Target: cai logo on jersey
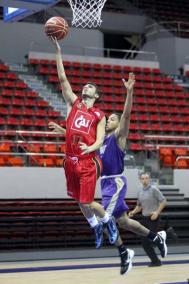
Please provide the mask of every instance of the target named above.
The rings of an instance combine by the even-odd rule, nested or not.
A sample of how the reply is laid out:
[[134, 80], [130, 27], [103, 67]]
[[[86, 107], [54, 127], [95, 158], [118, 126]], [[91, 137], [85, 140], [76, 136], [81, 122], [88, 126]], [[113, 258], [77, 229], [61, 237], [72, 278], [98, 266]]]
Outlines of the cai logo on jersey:
[[88, 134], [92, 123], [94, 118], [89, 114], [78, 110], [75, 115], [71, 129], [76, 130], [80, 132], [83, 132]]

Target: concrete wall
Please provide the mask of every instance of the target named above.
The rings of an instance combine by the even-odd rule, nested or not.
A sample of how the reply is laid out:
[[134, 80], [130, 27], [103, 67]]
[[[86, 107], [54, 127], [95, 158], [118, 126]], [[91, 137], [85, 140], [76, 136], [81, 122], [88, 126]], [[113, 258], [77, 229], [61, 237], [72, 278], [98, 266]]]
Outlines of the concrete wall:
[[[3, 167], [0, 171], [0, 199], [14, 199], [45, 198], [68, 198], [66, 192], [66, 183], [65, 179], [64, 170], [59, 168], [9, 168]], [[127, 198], [136, 198], [139, 186], [138, 181], [138, 170], [134, 169], [127, 169], [125, 172], [128, 182], [128, 191]], [[101, 197], [100, 185], [98, 181], [96, 193], [96, 197], [99, 198]]]
[[187, 170], [174, 170], [174, 185], [178, 187], [180, 189], [180, 193], [186, 194], [184, 195], [186, 196], [184, 197], [189, 198], [189, 170], [185, 169]]
[[[4, 23], [0, 20], [0, 42], [1, 46], [0, 51], [0, 59], [6, 62], [11, 63], [23, 63], [27, 60], [23, 57], [31, 51], [53, 52], [54, 48], [44, 32], [44, 26], [40, 24], [30, 23], [24, 23], [19, 22], [13, 23]], [[72, 54], [82, 54], [81, 48], [88, 46], [103, 48], [103, 33], [97, 30], [93, 30], [75, 29], [71, 28], [66, 38], [60, 42], [61, 47], [63, 44], [63, 49], [65, 53]], [[102, 56], [102, 51], [96, 51], [96, 55]]]
[[156, 52], [158, 57], [159, 58], [157, 58], [160, 64], [160, 67], [161, 71], [170, 74], [177, 74], [179, 73], [178, 68], [184, 65], [185, 61], [186, 61], [185, 57], [189, 54], [189, 39], [179, 38], [174, 36], [168, 32], [163, 32], [165, 33], [159, 33], [147, 37], [147, 41], [142, 50], [145, 51]]
[[[29, 51], [47, 52], [52, 52], [53, 48], [44, 32], [44, 25], [40, 24], [20, 22], [6, 23], [0, 20], [0, 40], [1, 44], [0, 53], [0, 59], [9, 63], [24, 63], [25, 61], [24, 55], [28, 55]], [[69, 54], [78, 54], [83, 55], [84, 47], [94, 47], [103, 48], [103, 32], [127, 34], [130, 33], [143, 33], [145, 24], [147, 20], [146, 16], [117, 14], [113, 13], [104, 13], [102, 26], [98, 29], [93, 29], [71, 28], [67, 36], [64, 41], [60, 41], [60, 43], [63, 48], [64, 53]], [[70, 9], [59, 9], [59, 14], [71, 20], [72, 16]], [[103, 50], [89, 51], [91, 50], [85, 50], [85, 54], [89, 56], [103, 56]]]

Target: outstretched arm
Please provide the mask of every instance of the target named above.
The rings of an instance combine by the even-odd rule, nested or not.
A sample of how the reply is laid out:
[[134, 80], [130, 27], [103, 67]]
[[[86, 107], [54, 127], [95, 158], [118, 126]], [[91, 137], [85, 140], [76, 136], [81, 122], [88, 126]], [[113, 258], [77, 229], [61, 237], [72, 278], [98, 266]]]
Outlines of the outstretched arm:
[[66, 129], [61, 127], [61, 126], [54, 122], [49, 122], [48, 126], [51, 130], [52, 129], [53, 132], [60, 134], [66, 135]]
[[80, 149], [82, 150], [82, 154], [85, 154], [93, 152], [99, 149], [102, 145], [104, 140], [105, 132], [105, 128], [106, 120], [104, 116], [99, 122], [97, 126], [96, 136], [96, 140], [95, 143], [89, 146], [88, 147], [85, 143], [81, 142], [80, 143]]
[[77, 98], [77, 97], [73, 92], [69, 82], [66, 76], [64, 67], [63, 65], [61, 53], [61, 49], [59, 44], [56, 38], [52, 37], [51, 38], [51, 39], [56, 50], [56, 59], [58, 76], [60, 81], [62, 92], [64, 98], [68, 107], [72, 106], [75, 101]]
[[135, 76], [133, 73], [129, 73], [129, 77], [128, 81], [125, 81], [125, 79], [121, 79], [123, 80], [123, 83], [127, 91], [127, 96], [122, 115], [118, 126], [116, 130], [115, 129], [115, 134], [117, 138], [118, 144], [122, 150], [125, 150], [126, 145], [126, 141], [129, 131], [130, 122], [130, 118], [133, 100], [133, 92], [135, 81]]

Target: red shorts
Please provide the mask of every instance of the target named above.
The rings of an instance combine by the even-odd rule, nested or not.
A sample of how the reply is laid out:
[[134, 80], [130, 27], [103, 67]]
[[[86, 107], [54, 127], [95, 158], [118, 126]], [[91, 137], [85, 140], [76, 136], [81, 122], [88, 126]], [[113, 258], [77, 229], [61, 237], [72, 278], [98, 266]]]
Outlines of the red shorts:
[[85, 158], [70, 157], [66, 157], [64, 161], [64, 166], [67, 184], [67, 195], [78, 201], [81, 203], [91, 203], [94, 199], [96, 184], [96, 182], [100, 175], [102, 170], [102, 163], [100, 159], [96, 156], [95, 157]]

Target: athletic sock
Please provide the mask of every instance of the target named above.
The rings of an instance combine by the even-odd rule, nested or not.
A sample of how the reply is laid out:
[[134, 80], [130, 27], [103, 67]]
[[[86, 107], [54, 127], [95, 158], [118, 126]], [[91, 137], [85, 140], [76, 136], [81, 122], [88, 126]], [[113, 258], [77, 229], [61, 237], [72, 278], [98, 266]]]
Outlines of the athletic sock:
[[87, 220], [91, 227], [94, 228], [98, 223], [98, 221], [95, 215], [92, 216], [94, 217], [87, 218]]
[[122, 244], [121, 245], [117, 247], [119, 252], [120, 256], [127, 253], [126, 247]]
[[103, 223], [107, 223], [109, 221], [110, 217], [108, 213], [106, 211], [105, 214], [103, 218], [101, 218], [101, 220]]

